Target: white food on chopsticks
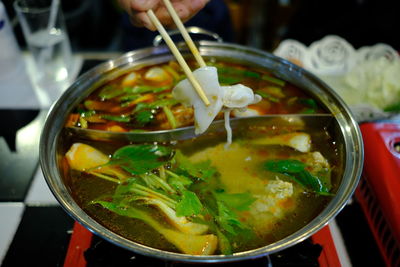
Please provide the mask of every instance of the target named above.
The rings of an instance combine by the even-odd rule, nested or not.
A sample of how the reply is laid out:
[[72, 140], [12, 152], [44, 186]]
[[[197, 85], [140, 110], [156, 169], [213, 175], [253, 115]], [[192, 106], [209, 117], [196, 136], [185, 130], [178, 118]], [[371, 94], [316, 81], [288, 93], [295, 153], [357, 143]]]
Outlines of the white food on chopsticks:
[[194, 108], [195, 126], [195, 133], [200, 134], [206, 131], [209, 126], [222, 108], [223, 104], [222, 100], [223, 96], [223, 91], [218, 81], [217, 69], [214, 67], [204, 67], [193, 71], [193, 75], [199, 83], [208, 99], [209, 99], [210, 105], [206, 106], [200, 98], [187, 78], [179, 82], [175, 87], [172, 92], [174, 98], [186, 106], [191, 106]]
[[239, 118], [247, 117], [258, 116], [262, 115], [262, 114], [259, 110], [249, 107], [247, 109], [243, 110], [236, 109], [232, 111], [233, 116]]
[[253, 93], [252, 89], [241, 84], [238, 84], [230, 86], [222, 86], [224, 94], [223, 98], [224, 112], [225, 126], [227, 133], [227, 141], [226, 148], [232, 143], [232, 131], [229, 120], [230, 118], [230, 111], [235, 110], [244, 111], [248, 105], [257, 103], [261, 100], [261, 96], [257, 95]]
[[176, 85], [172, 92], [173, 97], [185, 105], [194, 107], [195, 127], [195, 133], [200, 134], [205, 132], [220, 111], [224, 109], [225, 115], [225, 125], [228, 137], [228, 144], [231, 144], [232, 132], [229, 123], [229, 115], [231, 110], [239, 109], [244, 110], [249, 105], [259, 102], [262, 98], [258, 95], [255, 95], [251, 89], [241, 84], [229, 86], [220, 86], [218, 79], [217, 68], [206, 66], [193, 71], [193, 74], [201, 86], [210, 102], [209, 106], [206, 107], [187, 79], [183, 80]]
[[241, 84], [235, 84], [237, 85], [227, 86], [222, 86], [224, 93], [223, 101], [223, 105], [227, 108], [238, 109], [243, 108], [247, 108], [248, 105], [251, 104], [259, 102], [261, 100], [261, 96], [257, 95], [253, 93], [252, 89]]

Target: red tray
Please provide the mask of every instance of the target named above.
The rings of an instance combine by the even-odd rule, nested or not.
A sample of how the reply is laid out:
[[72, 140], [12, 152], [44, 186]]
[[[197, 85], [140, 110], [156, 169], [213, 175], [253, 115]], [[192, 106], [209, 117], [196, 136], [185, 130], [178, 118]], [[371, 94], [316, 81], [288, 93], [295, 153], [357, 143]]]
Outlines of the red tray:
[[[80, 223], [75, 222], [71, 239], [69, 245], [66, 257], [64, 263], [64, 267], [86, 267], [86, 261], [84, 255], [85, 250], [89, 249], [91, 245], [92, 237], [92, 233], [88, 230], [79, 224]], [[319, 257], [318, 261], [320, 267], [340, 266], [340, 262], [335, 246], [329, 227], [330, 226], [326, 226], [318, 232], [311, 237], [313, 242], [321, 245], [323, 249]]]
[[363, 176], [357, 189], [355, 195], [361, 206], [366, 217], [368, 223], [387, 266], [400, 266], [400, 165], [400, 152], [396, 150], [396, 146], [400, 146], [400, 123], [377, 122], [375, 123], [365, 123], [360, 126], [363, 137], [364, 145], [364, 165]]

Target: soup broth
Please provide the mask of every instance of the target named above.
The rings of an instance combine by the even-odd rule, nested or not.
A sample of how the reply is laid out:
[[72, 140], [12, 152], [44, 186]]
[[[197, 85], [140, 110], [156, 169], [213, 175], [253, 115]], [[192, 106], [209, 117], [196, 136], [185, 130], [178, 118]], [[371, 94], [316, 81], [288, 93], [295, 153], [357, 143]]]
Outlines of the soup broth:
[[[234, 132], [234, 139], [230, 148], [225, 148], [225, 135], [207, 134], [190, 140], [160, 144], [139, 144], [106, 142], [102, 143], [78, 139], [77, 136], [67, 136], [65, 146], [67, 150], [63, 166], [66, 182], [79, 205], [97, 221], [118, 234], [141, 244], [164, 250], [189, 254], [229, 254], [257, 248], [277, 241], [302, 228], [320, 213], [336, 192], [342, 173], [340, 156], [335, 141], [326, 129], [307, 128], [302, 122], [288, 124], [278, 120], [269, 126], [256, 126]], [[304, 153], [290, 143], [294, 136], [308, 136], [310, 145]], [[84, 161], [90, 153], [90, 160]], [[201, 243], [200, 249], [193, 249]], [[212, 242], [214, 247], [207, 247]], [[198, 243], [191, 244], [199, 239]]]
[[[185, 78], [183, 72], [174, 60], [166, 63], [134, 69], [98, 87], [76, 107], [68, 117], [60, 144], [60, 165], [65, 183], [79, 206], [94, 219], [117, 234], [141, 244], [166, 251], [197, 255], [231, 254], [261, 247], [275, 242], [295, 232], [305, 226], [323, 210], [333, 197], [341, 180], [343, 156], [327, 125], [311, 124], [304, 118], [298, 117], [290, 120], [280, 117], [273, 118], [267, 123], [242, 126], [233, 130], [233, 142], [229, 147], [225, 146], [226, 135], [211, 131], [192, 139], [165, 143], [134, 143], [126, 141], [101, 141], [87, 140], [67, 129], [72, 127], [117, 132], [138, 132], [170, 129], [193, 125], [193, 109], [182, 105], [172, 98], [171, 91], [178, 82]], [[312, 97], [299, 88], [276, 77], [264, 69], [211, 60], [206, 64], [217, 68], [220, 85], [243, 84], [262, 97], [262, 101], [251, 105], [244, 111], [233, 110], [230, 117], [242, 117], [277, 114], [314, 114], [326, 112]], [[189, 61], [191, 68], [195, 69], [195, 63]]]
[[[193, 125], [193, 109], [182, 105], [172, 98], [171, 91], [177, 83], [185, 78], [182, 70], [174, 60], [167, 63], [135, 69], [99, 87], [83, 101], [78, 105], [67, 121], [66, 126], [118, 132], [163, 130]], [[272, 114], [287, 114], [300, 113], [305, 114], [324, 113], [324, 111], [315, 100], [298, 87], [277, 78], [264, 69], [223, 62], [216, 63], [209, 61], [207, 65], [216, 67], [218, 71], [218, 77], [221, 85], [232, 85], [240, 83], [250, 88], [263, 98], [260, 102], [249, 106], [247, 110], [243, 112], [235, 111], [231, 113], [231, 117], [239, 117]], [[194, 62], [188, 61], [192, 69], [196, 67]], [[220, 114], [216, 119], [220, 119], [224, 116]]]

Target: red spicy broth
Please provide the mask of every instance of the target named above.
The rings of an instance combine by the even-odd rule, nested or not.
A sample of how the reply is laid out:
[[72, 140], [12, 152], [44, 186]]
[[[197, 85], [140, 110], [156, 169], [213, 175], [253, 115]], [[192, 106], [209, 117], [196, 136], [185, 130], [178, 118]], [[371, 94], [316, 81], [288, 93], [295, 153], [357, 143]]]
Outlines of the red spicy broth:
[[[146, 67], [131, 71], [101, 86], [80, 103], [76, 107], [67, 120], [66, 126], [71, 126], [84, 128], [118, 132], [164, 130], [193, 125], [193, 109], [185, 107], [172, 98], [171, 91], [178, 82], [186, 77], [178, 64], [174, 60], [170, 62]], [[300, 113], [304, 114], [325, 113], [313, 98], [308, 95], [301, 89], [289, 83], [275, 77], [266, 70], [224, 62], [212, 63], [207, 64], [217, 67], [220, 85], [231, 85], [240, 83], [253, 89], [255, 93], [260, 95], [262, 99], [259, 103], [249, 106], [246, 113], [232, 112], [231, 117], [273, 114], [295, 114]], [[195, 69], [194, 62], [190, 62], [191, 68]], [[221, 113], [216, 119], [223, 118]]]

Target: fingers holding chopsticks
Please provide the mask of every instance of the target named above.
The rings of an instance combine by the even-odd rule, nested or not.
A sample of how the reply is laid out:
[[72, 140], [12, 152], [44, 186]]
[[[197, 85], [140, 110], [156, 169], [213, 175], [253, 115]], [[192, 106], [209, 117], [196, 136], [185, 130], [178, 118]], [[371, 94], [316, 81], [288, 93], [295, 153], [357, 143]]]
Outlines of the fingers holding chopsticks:
[[[145, 27], [151, 30], [156, 30], [153, 24], [148, 17], [146, 13], [147, 10], [152, 9], [155, 14], [162, 24], [168, 27], [171, 26], [176, 27], [171, 17], [162, 0], [119, 0], [121, 7], [127, 11], [131, 18], [132, 23], [136, 26]], [[187, 21], [192, 17], [206, 5], [209, 0], [172, 0], [171, 2], [174, 8], [178, 14], [182, 21]]]

